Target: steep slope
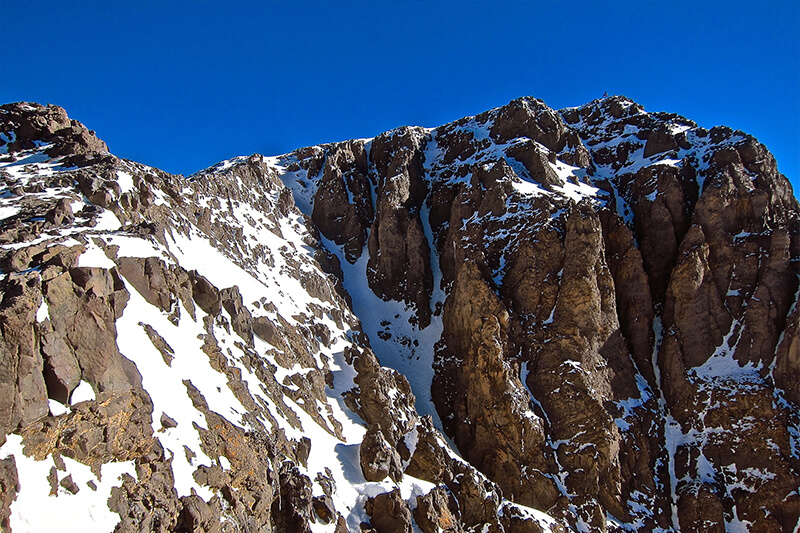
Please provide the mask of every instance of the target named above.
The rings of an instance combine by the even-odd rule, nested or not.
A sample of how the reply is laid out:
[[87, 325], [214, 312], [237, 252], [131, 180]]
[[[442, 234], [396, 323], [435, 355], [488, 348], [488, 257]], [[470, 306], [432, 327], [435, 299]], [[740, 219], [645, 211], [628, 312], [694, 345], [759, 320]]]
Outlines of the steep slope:
[[800, 517], [800, 347], [799, 340], [800, 207], [768, 151], [750, 136], [723, 127], [706, 130], [677, 115], [648, 112], [624, 97], [612, 97], [556, 112], [532, 97], [434, 129], [402, 128], [371, 138], [302, 149], [280, 157], [239, 157], [185, 178], [112, 156], [100, 140], [56, 106], [14, 103], [1, 107], [0, 267], [4, 274], [0, 321], [0, 421], [5, 436], [0, 453], [3, 528], [24, 531], [49, 529], [52, 518], [121, 531], [539, 531], [544, 530], [793, 531]]
[[[380, 367], [336, 277], [338, 261], [326, 253], [308, 219], [295, 208], [291, 195], [261, 155], [236, 159], [186, 179], [110, 155], [91, 133], [54, 106], [12, 104], [1, 107], [3, 136], [0, 261], [4, 275], [0, 320], [2, 457], [2, 530], [43, 531], [71, 524], [85, 531], [351, 531], [391, 524], [391, 530], [460, 531], [469, 526], [548, 528], [554, 521], [542, 513], [507, 502], [489, 480], [451, 454], [430, 423], [415, 412], [410, 387], [402, 374]], [[440, 484], [421, 479], [435, 466]]]
[[[530, 98], [431, 130], [402, 128], [371, 139], [300, 150], [279, 160], [284, 178], [344, 264], [346, 288], [367, 284], [385, 305], [368, 294], [354, 305], [382, 363], [413, 376], [420, 411], [430, 412], [427, 393], [431, 389], [438, 425], [462, 454], [515, 501], [543, 509], [581, 529], [714, 529], [791, 530], [799, 519], [796, 377], [797, 373], [798, 204], [770, 154], [750, 136], [721, 127], [706, 131], [680, 116], [648, 112], [623, 97], [613, 97], [557, 112]], [[395, 300], [405, 303], [405, 312], [396, 311]]]

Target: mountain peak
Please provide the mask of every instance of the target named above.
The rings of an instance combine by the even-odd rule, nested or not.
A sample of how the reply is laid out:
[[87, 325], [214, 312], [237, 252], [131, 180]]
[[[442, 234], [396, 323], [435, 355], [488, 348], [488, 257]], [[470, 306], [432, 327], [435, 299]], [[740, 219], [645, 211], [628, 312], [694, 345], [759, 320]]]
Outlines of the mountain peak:
[[611, 96], [557, 111], [532, 96], [435, 128], [401, 127], [370, 138], [302, 148], [281, 156], [237, 156], [186, 178], [110, 155], [104, 142], [58, 107], [21, 103], [0, 106], [0, 366], [6, 370], [0, 380], [0, 523], [5, 532], [53, 530], [68, 520], [90, 531], [506, 531], [599, 531], [792, 530], [800, 518], [800, 353], [800, 207], [766, 147], [742, 132], [722, 127], [707, 130], [680, 115], [647, 111], [625, 96]]
[[18, 102], [0, 106], [0, 116], [2, 116], [2, 131], [0, 131], [0, 146], [8, 145], [6, 149], [8, 153], [49, 145], [45, 152], [52, 157], [83, 154], [91, 152], [108, 152], [108, 147], [102, 140], [98, 139], [94, 131], [89, 130], [77, 120], [69, 119], [65, 110], [58, 106], [49, 104], [45, 106], [37, 103]]

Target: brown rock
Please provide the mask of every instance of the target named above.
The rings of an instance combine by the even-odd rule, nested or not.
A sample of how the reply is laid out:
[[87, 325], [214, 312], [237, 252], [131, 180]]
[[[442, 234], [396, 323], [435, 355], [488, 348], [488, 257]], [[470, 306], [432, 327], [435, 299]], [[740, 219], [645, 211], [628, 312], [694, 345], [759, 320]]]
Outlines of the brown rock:
[[11, 531], [10, 527], [11, 505], [16, 499], [17, 494], [20, 489], [20, 485], [14, 456], [12, 455], [0, 460], [0, 528], [4, 531]]
[[47, 320], [38, 325], [37, 330], [41, 345], [41, 351], [44, 361], [44, 376], [47, 388], [48, 397], [67, 405], [72, 391], [79, 385], [81, 378], [81, 372], [79, 364], [72, 350], [60, 333], [55, 331], [51, 322]]
[[392, 447], [396, 448], [402, 437], [414, 428], [418, 419], [414, 406], [415, 398], [405, 377], [397, 372], [380, 366], [373, 352], [367, 348], [357, 349], [345, 347], [345, 357], [349, 364], [353, 365], [357, 372], [355, 379], [356, 387], [344, 395], [348, 406], [366, 422], [368, 427], [379, 429], [386, 440]]
[[656, 154], [678, 149], [678, 144], [674, 136], [666, 129], [659, 128], [652, 131], [647, 138], [647, 141], [645, 146], [644, 157], [646, 158]]
[[170, 367], [174, 356], [174, 351], [170, 345], [166, 341], [152, 326], [140, 322], [139, 325], [143, 328], [156, 349], [158, 350], [166, 364]]
[[432, 390], [433, 398], [447, 431], [452, 431], [455, 442], [462, 454], [482, 472], [498, 483], [509, 496], [527, 504], [551, 507], [555, 493], [552, 482], [543, 477], [523, 475], [521, 470], [548, 471], [543, 422], [530, 411], [528, 395], [519, 379], [504, 359], [515, 349], [509, 343], [508, 312], [483, 279], [477, 268], [470, 263], [463, 263], [444, 309], [444, 343], [436, 358], [450, 363], [437, 365]]
[[0, 374], [0, 434], [4, 435], [20, 426], [29, 424], [48, 414], [47, 393], [43, 373], [43, 362], [35, 332], [36, 314], [41, 302], [40, 277], [36, 271], [15, 276], [7, 275], [3, 283], [3, 298], [0, 304], [0, 366], [3, 370]]
[[167, 413], [162, 413], [160, 420], [160, 425], [161, 423], [162, 428], [167, 429], [173, 428], [178, 426], [177, 422], [166, 414]]
[[48, 418], [26, 426], [22, 432], [26, 455], [42, 460], [55, 451], [90, 466], [96, 467], [111, 460], [122, 461], [134, 459], [149, 452], [153, 444], [151, 422], [152, 405], [149, 397], [144, 391], [133, 389], [121, 393], [101, 392], [95, 401], [82, 402], [74, 406], [71, 412], [57, 418]]
[[400, 457], [398, 453], [385, 439], [381, 431], [375, 426], [371, 426], [367, 431], [359, 448], [360, 463], [362, 472], [367, 481], [380, 481], [389, 476], [393, 481], [398, 482], [402, 479], [402, 473]]
[[15, 141], [10, 144], [8, 148], [9, 152], [35, 148], [35, 141], [42, 141], [55, 145], [46, 151], [50, 157], [97, 151], [108, 151], [108, 147], [78, 121], [70, 120], [63, 108], [52, 105], [44, 106], [34, 103], [20, 102], [0, 106], [3, 113], [3, 120], [15, 134]]
[[426, 495], [417, 497], [417, 505], [413, 512], [415, 522], [423, 533], [438, 533], [442, 532], [453, 533], [465, 531], [458, 520], [457, 504], [442, 486], [438, 486]]
[[547, 155], [541, 152], [539, 148], [532, 141], [528, 140], [523, 142], [518, 142], [514, 144], [506, 150], [507, 154], [523, 164], [535, 182], [540, 184], [547, 190], [553, 191], [552, 185], [564, 186], [564, 182], [558, 176], [548, 160]]
[[430, 250], [420, 217], [420, 209], [428, 188], [422, 178], [422, 154], [427, 138], [422, 130], [407, 128], [382, 135], [373, 140], [370, 156], [377, 173], [384, 178], [378, 183], [376, 214], [369, 234], [368, 247], [370, 256], [367, 267], [368, 282], [374, 293], [385, 300], [399, 300], [414, 305], [420, 326], [425, 328], [430, 320], [429, 296], [432, 289], [432, 273], [430, 265]]
[[505, 106], [498, 109], [490, 133], [493, 139], [501, 143], [517, 137], [527, 137], [543, 145], [552, 151], [559, 152], [563, 149], [566, 143], [565, 135], [566, 128], [562, 119], [556, 112], [549, 108], [540, 100], [529, 97], [525, 97], [514, 100]]
[[315, 197], [312, 215], [313, 222], [324, 236], [340, 245], [344, 245], [345, 256], [352, 264], [359, 256], [366, 241], [367, 229], [374, 219], [374, 208], [372, 204], [371, 185], [368, 178], [367, 159], [363, 143], [358, 140], [332, 145], [327, 154]]
[[795, 300], [792, 313], [788, 316], [784, 336], [776, 351], [776, 366], [773, 374], [777, 385], [795, 405], [800, 405], [800, 305]]
[[[179, 300], [192, 317], [194, 317], [193, 291], [195, 283], [191, 281], [188, 273], [179, 267], [169, 267], [161, 260], [155, 257], [141, 258], [120, 257], [115, 261], [118, 266], [120, 273], [149, 303], [167, 312], [174, 311]], [[202, 282], [198, 281], [198, 291], [206, 290], [207, 285]], [[211, 296], [213, 301], [213, 290]]]
[[76, 483], [72, 479], [71, 475], [68, 475], [59, 481], [59, 485], [72, 494], [77, 494], [80, 489]]
[[503, 506], [500, 519], [505, 531], [516, 533], [545, 533], [546, 530], [536, 521], [529, 518], [519, 510], [520, 509], [512, 504], [508, 504]]
[[497, 523], [498, 510], [501, 498], [497, 487], [469, 466], [462, 463], [451, 463], [452, 477], [447, 483], [448, 489], [453, 493], [457, 500], [462, 524], [467, 531], [474, 526]]
[[284, 463], [280, 471], [280, 496], [274, 500], [272, 507], [272, 518], [276, 529], [280, 531], [295, 531], [299, 533], [311, 531], [309, 524], [313, 513], [311, 489], [310, 481], [308, 477], [300, 473], [298, 469], [288, 463]]
[[220, 300], [222, 305], [231, 317], [231, 324], [235, 332], [249, 344], [253, 343], [252, 317], [249, 311], [244, 305], [237, 286], [220, 290]]
[[252, 325], [253, 333], [266, 342], [275, 345], [280, 342], [279, 339], [279, 331], [273, 322], [267, 317], [257, 317], [252, 320]]
[[74, 220], [70, 199], [62, 198], [57, 201], [56, 205], [46, 216], [47, 221], [54, 225], [69, 224]]
[[81, 369], [82, 378], [90, 383], [96, 391], [101, 392], [106, 390], [121, 391], [141, 385], [141, 377], [134, 364], [121, 355], [117, 346], [115, 320], [120, 317], [129, 297], [123, 281], [115, 269], [107, 270], [96, 268], [75, 268], [44, 283], [44, 290], [54, 331], [70, 346]]
[[126, 533], [138, 533], [153, 532], [164, 533], [175, 531], [182, 505], [173, 486], [174, 480], [170, 463], [164, 456], [164, 451], [159, 442], [155, 440], [148, 453], [139, 457], [136, 462], [138, 480], [127, 474], [122, 476], [122, 483], [112, 488], [108, 504], [110, 510], [120, 515], [120, 521], [114, 530]]
[[399, 488], [390, 492], [384, 493], [369, 499], [365, 505], [365, 509], [371, 518], [371, 523], [376, 533], [410, 533], [412, 530], [412, 520], [411, 513], [405, 501], [401, 498]]
[[328, 524], [332, 522], [337, 513], [331, 497], [328, 495], [323, 495], [319, 496], [312, 497], [312, 504], [315, 514], [322, 524]]
[[435, 483], [442, 481], [447, 465], [444, 453], [437, 439], [437, 434], [434, 429], [432, 420], [430, 416], [424, 416], [417, 427], [418, 435], [416, 447], [413, 451], [407, 467], [405, 473], [414, 477]]
[[216, 316], [220, 313], [222, 306], [219, 290], [204, 277], [196, 271], [190, 271], [189, 276], [191, 281], [194, 300], [201, 309], [212, 316]]
[[210, 504], [205, 502], [202, 498], [194, 494], [189, 496], [184, 496], [180, 498], [182, 506], [177, 525], [177, 530], [193, 533], [217, 533], [222, 531], [219, 505]]

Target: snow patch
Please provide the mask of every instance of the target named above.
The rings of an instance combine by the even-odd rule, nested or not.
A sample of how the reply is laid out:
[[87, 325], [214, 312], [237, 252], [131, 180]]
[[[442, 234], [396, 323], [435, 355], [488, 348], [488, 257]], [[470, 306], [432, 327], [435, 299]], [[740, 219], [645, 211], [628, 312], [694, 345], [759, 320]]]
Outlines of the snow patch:
[[61, 457], [66, 467], [66, 472], [56, 471], [60, 481], [70, 475], [79, 490], [75, 495], [59, 486], [55, 495], [50, 495], [51, 489], [48, 477], [55, 464], [50, 456], [40, 462], [23, 454], [22, 437], [11, 433], [0, 450], [0, 458], [14, 455], [19, 479], [20, 488], [15, 501], [11, 504], [10, 529], [19, 533], [33, 533], [64, 530], [65, 526], [79, 528], [80, 532], [95, 533], [106, 533], [113, 530], [121, 518], [109, 510], [107, 502], [111, 494], [112, 487], [119, 486], [121, 477], [127, 475], [137, 478], [134, 461], [107, 463], [100, 467], [101, 476], [95, 476], [89, 467], [63, 455]]
[[82, 380], [76, 388], [72, 392], [70, 399], [72, 405], [85, 401], [94, 401], [96, 398], [95, 393], [91, 385], [87, 382]]

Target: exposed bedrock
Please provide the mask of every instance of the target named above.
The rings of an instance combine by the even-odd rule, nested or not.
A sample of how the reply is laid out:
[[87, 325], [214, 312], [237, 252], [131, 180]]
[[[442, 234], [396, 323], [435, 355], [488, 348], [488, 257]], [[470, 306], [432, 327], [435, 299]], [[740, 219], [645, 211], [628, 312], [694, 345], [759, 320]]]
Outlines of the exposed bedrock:
[[[0, 525], [5, 531], [22, 487], [22, 460], [52, 460], [51, 489], [60, 498], [94, 489], [60, 469], [64, 455], [97, 471], [106, 463], [130, 461], [135, 473], [123, 474], [106, 499], [110, 511], [119, 515], [118, 531], [348, 531], [548, 531], [523, 505], [531, 506], [574, 528], [592, 530], [793, 531], [800, 519], [800, 206], [769, 152], [750, 136], [721, 126], [708, 130], [672, 113], [649, 113], [625, 97], [610, 97], [558, 112], [532, 97], [433, 129], [405, 127], [366, 139], [306, 148], [276, 158], [241, 156], [184, 179], [108, 155], [104, 144], [57, 107], [20, 104], [0, 107], [0, 201], [7, 216], [0, 224], [0, 442], [21, 440], [24, 452], [0, 458]], [[360, 285], [413, 311], [403, 340], [433, 358], [432, 400], [439, 417], [417, 414], [411, 386], [422, 377], [383, 367], [370, 347], [371, 321], [360, 322], [344, 289]], [[189, 401], [183, 413], [141, 388], [188, 367], [205, 377], [178, 379], [174, 398]], [[396, 362], [387, 325], [379, 353], [384, 364]], [[89, 385], [96, 398], [72, 403], [75, 389]], [[192, 447], [163, 438], [181, 432], [191, 436]], [[397, 364], [413, 374], [425, 357]], [[13, 164], [33, 154], [44, 162]], [[296, 210], [292, 191], [309, 214]], [[142, 346], [118, 345], [138, 337]]]
[[343, 246], [347, 260], [353, 263], [359, 257], [366, 241], [367, 232], [375, 216], [372, 195], [373, 186], [370, 182], [367, 153], [363, 142], [357, 141], [333, 144], [325, 155], [317, 192], [315, 196], [312, 217], [313, 222], [324, 236]]
[[370, 288], [381, 298], [403, 301], [414, 306], [421, 327], [426, 327], [430, 320], [430, 294], [432, 290], [432, 275], [430, 263], [430, 246], [425, 235], [421, 219], [421, 208], [427, 194], [427, 185], [423, 178], [423, 152], [428, 136], [422, 129], [404, 128], [397, 132], [378, 136], [371, 142], [370, 159], [377, 181], [377, 202], [375, 218], [371, 228], [368, 241], [369, 259], [367, 265], [367, 276]]

